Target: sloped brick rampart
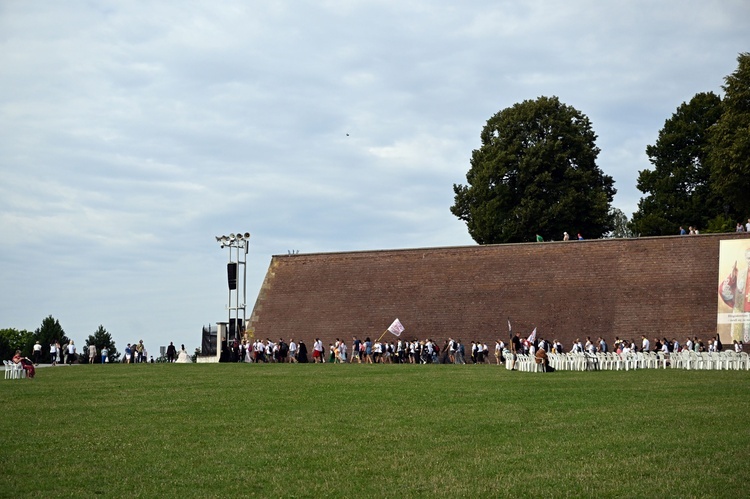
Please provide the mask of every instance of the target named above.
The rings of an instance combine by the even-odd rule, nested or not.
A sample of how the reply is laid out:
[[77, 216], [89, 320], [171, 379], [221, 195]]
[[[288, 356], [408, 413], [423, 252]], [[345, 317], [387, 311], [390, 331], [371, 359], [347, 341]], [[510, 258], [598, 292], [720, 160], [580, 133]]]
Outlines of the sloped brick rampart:
[[326, 345], [338, 337], [350, 344], [352, 335], [376, 339], [397, 316], [406, 327], [405, 338], [432, 338], [441, 344], [449, 336], [486, 342], [492, 350], [496, 338], [508, 339], [507, 318], [511, 319], [514, 330], [526, 337], [536, 325], [540, 337], [561, 340], [568, 349], [573, 339], [602, 336], [611, 344], [616, 336], [640, 341], [641, 335], [683, 339], [688, 335], [706, 339], [716, 332], [716, 323], [719, 241], [723, 239], [749, 238], [747, 234], [705, 235], [519, 244], [273, 256], [249, 324], [257, 338], [303, 339], [311, 351], [313, 338], [320, 337]]

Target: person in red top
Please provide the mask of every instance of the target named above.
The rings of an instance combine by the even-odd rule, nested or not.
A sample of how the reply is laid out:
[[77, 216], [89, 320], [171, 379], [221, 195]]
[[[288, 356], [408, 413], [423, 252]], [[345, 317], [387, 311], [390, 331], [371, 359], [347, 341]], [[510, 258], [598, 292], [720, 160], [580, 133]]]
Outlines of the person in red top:
[[21, 357], [21, 351], [17, 350], [12, 360], [15, 364], [21, 364], [23, 368], [26, 372], [27, 377], [30, 379], [34, 378], [35, 374], [35, 369], [32, 361], [25, 357]]

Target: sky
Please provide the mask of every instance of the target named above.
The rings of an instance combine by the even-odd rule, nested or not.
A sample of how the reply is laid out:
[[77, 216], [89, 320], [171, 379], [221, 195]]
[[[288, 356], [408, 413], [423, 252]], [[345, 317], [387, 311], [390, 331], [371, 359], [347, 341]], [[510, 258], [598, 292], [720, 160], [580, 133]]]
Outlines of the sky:
[[273, 254], [307, 253], [474, 245], [464, 224], [450, 213], [454, 184], [465, 184], [471, 152], [480, 146], [479, 132], [494, 114], [524, 100], [553, 95], [590, 118], [600, 152], [597, 165], [616, 182], [614, 205], [631, 217], [642, 195], [635, 186], [639, 171], [650, 167], [645, 150], [680, 104], [702, 91], [722, 94], [723, 79], [737, 68], [737, 54], [750, 50], [750, 3], [745, 0], [569, 1], [318, 0], [312, 1], [114, 1], [0, 0], [0, 328], [35, 330], [51, 314], [80, 346], [101, 325], [112, 335], [118, 349], [141, 338], [151, 354], [171, 341], [191, 351], [200, 345], [202, 327], [227, 319], [227, 250], [220, 247], [214, 236], [251, 232], [247, 267], [248, 319]]

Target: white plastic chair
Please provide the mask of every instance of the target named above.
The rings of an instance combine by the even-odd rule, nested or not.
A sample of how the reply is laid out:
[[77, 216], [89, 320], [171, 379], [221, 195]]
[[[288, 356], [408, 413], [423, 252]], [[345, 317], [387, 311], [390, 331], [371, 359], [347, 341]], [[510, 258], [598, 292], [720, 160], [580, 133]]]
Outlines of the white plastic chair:
[[600, 352], [597, 354], [599, 361], [600, 369], [605, 370], [612, 370], [612, 360], [611, 353], [607, 352]]
[[15, 363], [11, 361], [4, 361], [6, 370], [6, 379], [20, 379], [26, 377], [26, 373], [21, 363]]
[[683, 354], [680, 352], [673, 352], [669, 354], [670, 367], [673, 368], [683, 368]]
[[550, 352], [549, 354], [548, 352], [548, 358], [549, 364], [553, 369], [557, 370], [557, 354], [555, 353]]
[[611, 357], [611, 365], [612, 369], [617, 370], [625, 369], [624, 368], [624, 364], [622, 356], [618, 353], [617, 352], [613, 352], [609, 354]]
[[668, 360], [668, 354], [666, 354], [662, 352], [658, 352], [655, 354], [656, 358], [656, 362], [655, 367], [657, 368], [661, 368], [666, 369]]
[[750, 370], [750, 359], [747, 352], [740, 352], [738, 355], [737, 363], [737, 367], [738, 369], [742, 369], [744, 365], [744, 370]]
[[724, 365], [727, 370], [737, 370], [737, 354], [732, 350], [728, 350], [720, 353]]

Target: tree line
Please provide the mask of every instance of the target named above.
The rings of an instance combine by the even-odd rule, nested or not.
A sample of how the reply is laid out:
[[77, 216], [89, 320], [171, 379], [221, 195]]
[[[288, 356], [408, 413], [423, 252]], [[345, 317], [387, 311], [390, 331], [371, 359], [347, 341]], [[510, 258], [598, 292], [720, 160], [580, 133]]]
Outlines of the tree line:
[[487, 244], [561, 239], [565, 231], [591, 238], [670, 235], [677, 234], [681, 226], [691, 225], [705, 232], [726, 232], [734, 230], [737, 222], [750, 219], [750, 53], [740, 53], [736, 70], [724, 79], [724, 98], [712, 92], [697, 93], [689, 102], [681, 104], [660, 130], [655, 144], [645, 147], [652, 169], [640, 170], [636, 187], [644, 194], [629, 222], [624, 212], [610, 205], [616, 192], [612, 177], [605, 175], [596, 163], [599, 152], [591, 122], [583, 113], [553, 97], [542, 97], [516, 104], [493, 115], [481, 131], [481, 147], [472, 152], [466, 185], [454, 184], [454, 204], [450, 209], [455, 216], [466, 223], [470, 235], [478, 244]]
[[[0, 329], [0, 358], [11, 359], [17, 350], [20, 350], [23, 356], [32, 358], [34, 343], [39, 342], [42, 348], [41, 358], [43, 363], [47, 363], [50, 358], [50, 344], [56, 341], [62, 346], [66, 345], [70, 340], [66, 335], [64, 330], [57, 319], [50, 315], [43, 320], [39, 328], [32, 332], [25, 330], [19, 330], [12, 328]], [[78, 361], [82, 363], [88, 363], [88, 347], [93, 344], [99, 354], [106, 346], [110, 361], [117, 361], [120, 355], [117, 351], [115, 343], [111, 335], [101, 324], [94, 333], [88, 336], [84, 345], [77, 345]], [[95, 363], [101, 363], [101, 355], [96, 356]]]

